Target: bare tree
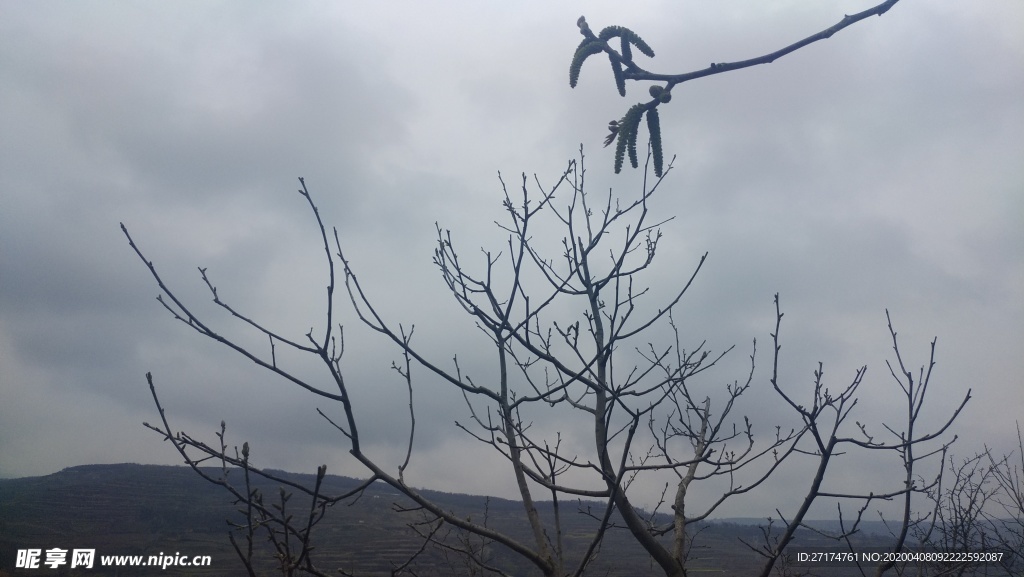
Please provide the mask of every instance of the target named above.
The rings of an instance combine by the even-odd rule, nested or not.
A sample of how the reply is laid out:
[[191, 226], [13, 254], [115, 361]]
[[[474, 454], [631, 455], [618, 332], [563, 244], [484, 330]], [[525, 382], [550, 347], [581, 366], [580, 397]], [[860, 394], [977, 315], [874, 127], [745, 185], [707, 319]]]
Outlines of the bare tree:
[[[550, 187], [524, 176], [516, 191], [502, 183], [507, 243], [502, 252], [486, 251], [477, 267], [464, 262], [452, 232], [438, 226], [433, 260], [451, 296], [490, 342], [494, 373], [482, 377], [465, 372], [457, 354], [444, 363], [427, 356], [413, 343], [414, 328], [392, 321], [374, 303], [350, 264], [336, 229], [329, 233], [303, 179], [299, 191], [317, 221], [328, 276], [322, 333], [311, 329], [303, 338], [282, 334], [229, 304], [202, 267], [199, 273], [213, 300], [230, 317], [268, 342], [262, 351], [226, 335], [175, 295], [123, 225], [124, 234], [159, 286], [161, 304], [188, 328], [225, 346], [296, 387], [333, 403], [318, 413], [344, 436], [348, 453], [367, 470], [363, 484], [337, 496], [323, 494], [324, 465], [318, 469], [315, 484], [307, 487], [252, 465], [248, 445], [228, 447], [223, 426], [213, 446], [172, 428], [165, 415], [151, 376], [147, 376], [162, 422], [149, 427], [171, 441], [189, 466], [233, 495], [245, 518], [232, 542], [250, 574], [255, 574], [253, 544], [257, 532], [268, 537], [283, 575], [329, 573], [314, 563], [312, 532], [332, 504], [358, 497], [370, 484], [385, 483], [408, 500], [395, 507], [414, 518], [410, 523], [423, 545], [392, 573], [413, 573], [416, 560], [429, 549], [460, 556], [470, 573], [505, 575], [511, 571], [492, 555], [496, 547], [519, 557], [544, 576], [583, 575], [597, 558], [608, 530], [625, 529], [667, 577], [686, 576], [698, 523], [711, 517], [727, 499], [756, 490], [790, 460], [810, 459], [814, 469], [798, 510], [780, 515], [783, 529], [760, 545], [749, 544], [764, 557], [762, 576], [775, 570], [815, 501], [857, 502], [856, 517], [832, 538], [849, 543], [865, 511], [878, 500], [903, 499], [904, 513], [894, 548], [903, 548], [910, 527], [911, 497], [933, 488], [935, 482], [917, 484], [922, 459], [942, 454], [951, 442], [942, 438], [970, 397], [970, 391], [942, 427], [921, 433], [919, 423], [935, 356], [916, 378], [905, 366], [890, 322], [897, 365], [889, 367], [908, 404], [901, 424], [882, 424], [890, 438], [873, 437], [867, 424], [849, 423], [865, 373], [863, 366], [836, 394], [826, 385], [820, 364], [807, 395], [780, 380], [780, 331], [783, 314], [776, 294], [770, 391], [796, 418], [797, 425], [757, 437], [755, 423], [738, 413], [738, 403], [754, 384], [755, 341], [746, 375], [716, 387], [705, 374], [729, 351], [713, 352], [679, 328], [674, 313], [708, 256], [702, 254], [672, 292], [656, 295], [644, 280], [655, 260], [666, 218], [657, 217], [650, 203], [672, 165], [663, 166], [656, 112], [675, 83], [773, 60], [893, 5], [891, 0], [801, 42], [760, 58], [673, 77], [649, 74], [633, 64], [628, 46], [645, 46], [633, 32], [615, 26], [595, 36], [581, 18], [582, 52], [607, 51], [621, 89], [624, 79], [665, 81], [666, 85], [641, 111], [612, 126], [619, 139], [618, 170], [624, 149], [636, 165], [636, 125], [645, 110], [652, 133], [650, 160], [656, 177], [649, 183], [646, 170], [639, 191], [631, 196], [593, 196], [586, 191], [582, 152]], [[415, 443], [415, 401], [419, 370], [440, 378], [464, 398], [468, 420], [455, 426], [496, 452], [514, 481], [529, 530], [525, 538], [449, 510], [405, 482]], [[392, 469], [373, 456], [363, 435], [365, 413], [356, 405], [344, 366], [344, 332], [336, 323], [336, 305], [348, 301], [364, 327], [392, 341], [400, 358], [392, 367], [407, 385], [410, 426], [402, 462]], [[825, 476], [836, 456], [852, 450], [898, 454], [906, 476], [902, 486], [849, 494], [826, 489]], [[597, 522], [585, 546], [571, 548], [562, 534], [564, 502], [585, 499], [601, 504], [577, 506]], [[564, 447], [559, 433], [532, 428], [532, 422], [585, 422], [593, 434], [588, 447]], [[651, 512], [634, 505], [634, 485], [640, 478], [664, 481], [662, 501]], [[328, 389], [307, 378], [277, 353], [281, 346], [310, 360], [327, 376]], [[277, 502], [269, 503], [250, 480], [256, 475], [282, 484]], [[552, 247], [537, 243], [536, 230], [560, 231], [561, 243]], [[712, 487], [717, 496], [707, 501], [693, 497], [696, 485]], [[307, 497], [300, 516], [289, 502], [294, 493]], [[220, 463], [219, 474], [199, 466], [210, 459]], [[536, 504], [543, 499], [552, 502], [551, 514], [544, 515]], [[608, 48], [607, 39], [621, 37], [621, 53]], [[651, 338], [664, 330], [670, 337], [663, 345]], [[572, 64], [577, 76], [582, 60], [579, 50]], [[241, 486], [228, 480], [236, 470], [243, 478]]]
[[966, 459], [945, 458], [946, 468], [941, 482], [926, 493], [934, 505], [928, 513], [913, 523], [912, 530], [916, 542], [924, 549], [950, 554], [948, 559], [920, 564], [922, 573], [940, 575], [1024, 575], [1024, 476], [1024, 447], [1018, 423], [1016, 451], [997, 457], [990, 447]]
[[[310, 498], [309, 513], [298, 522], [287, 510], [287, 493], [272, 507], [250, 488], [249, 474], [283, 480], [252, 466], [247, 447], [229, 451], [222, 434], [214, 447], [172, 429], [164, 417], [156, 428], [207, 479], [228, 488], [244, 509], [246, 547], [236, 547], [250, 569], [253, 531], [268, 532], [284, 573], [319, 573], [309, 549], [310, 533], [329, 505], [353, 496], [377, 480], [392, 486], [415, 504], [404, 509], [426, 515], [414, 525], [426, 543], [463, 554], [478, 568], [502, 575], [478, 543], [504, 547], [527, 560], [543, 575], [582, 575], [597, 554], [606, 531], [623, 525], [667, 576], [685, 575], [695, 524], [710, 517], [726, 499], [756, 489], [789, 458], [812, 456], [818, 463], [802, 506], [787, 521], [782, 536], [770, 547], [762, 547], [767, 575], [801, 526], [812, 503], [821, 498], [864, 501], [890, 499], [920, 490], [911, 483], [897, 490], [850, 495], [826, 491], [821, 484], [833, 456], [848, 446], [870, 451], [894, 451], [903, 456], [909, 479], [917, 461], [913, 449], [943, 434], [960, 409], [939, 430], [923, 435], [914, 430], [928, 386], [927, 372], [918, 382], [899, 362], [909, 409], [904, 430], [888, 426], [896, 442], [875, 441], [862, 425], [856, 437], [842, 434], [864, 375], [863, 367], [837, 395], [829, 391], [818, 368], [807, 407], [778, 380], [781, 314], [776, 297], [772, 390], [799, 416], [803, 425], [757, 442], [750, 418], [733, 416], [739, 400], [752, 387], [754, 354], [748, 375], [717, 390], [697, 378], [726, 354], [709, 352], [702, 343], [687, 349], [672, 313], [691, 285], [706, 256], [701, 256], [680, 287], [655, 306], [641, 278], [654, 261], [665, 220], [652, 220], [651, 199], [663, 180], [644, 185], [636, 198], [623, 204], [610, 194], [598, 203], [586, 192], [582, 153], [552, 186], [531, 194], [525, 175], [516, 198], [505, 188], [507, 247], [499, 256], [486, 251], [478, 273], [462, 262], [451, 232], [438, 228], [434, 262], [454, 299], [492, 342], [495, 375], [481, 380], [463, 372], [457, 356], [446, 367], [420, 353], [411, 340], [414, 330], [391, 322], [375, 307], [346, 258], [336, 231], [330, 237], [304, 183], [300, 191], [317, 220], [330, 277], [324, 311], [329, 322], [334, 317], [336, 268], [340, 265], [348, 299], [365, 326], [396, 344], [402, 360], [394, 365], [409, 389], [410, 418], [414, 424], [414, 367], [423, 367], [461, 392], [471, 421], [456, 426], [500, 453], [516, 483], [532, 538], [526, 542], [443, 509], [403, 480], [412, 455], [415, 427], [411, 427], [404, 461], [392, 472], [363, 450], [359, 411], [344, 375], [342, 330], [331, 322], [323, 335], [306, 334], [307, 343], [278, 333], [227, 304], [203, 268], [199, 273], [217, 306], [268, 340], [265, 352], [247, 348], [217, 331], [176, 296], [129, 235], [129, 241], [162, 290], [159, 300], [176, 319], [308, 392], [337, 403], [340, 409], [319, 412], [348, 439], [348, 450], [369, 472], [364, 485], [344, 495], [323, 496], [319, 487], [290, 486]], [[562, 538], [558, 503], [566, 498], [604, 500], [601, 510], [587, 510], [599, 523], [584, 551], [568, 551]], [[530, 424], [554, 413], [561, 419], [584, 419], [592, 423], [593, 437], [590, 455], [563, 452], [559, 438], [532, 433]], [[666, 484], [667, 516], [640, 509], [631, 501], [631, 485], [641, 476], [668, 474], [674, 481]], [[278, 361], [277, 348], [283, 346], [317, 359], [336, 390], [321, 389]], [[557, 254], [533, 243], [534, 231], [549, 224], [565, 233]], [[699, 506], [690, 496], [696, 483], [709, 482], [720, 496]], [[646, 335], [657, 326], [667, 326], [674, 340], [665, 345], [653, 345]], [[555, 504], [553, 519], [543, 519], [535, 503], [541, 493]], [[231, 466], [244, 471], [246, 487], [236, 489], [227, 482]], [[197, 466], [209, 457], [221, 462], [222, 474], [214, 477]], [[440, 538], [442, 524], [481, 540]]]
[[[947, 486], [938, 483], [928, 494], [934, 502], [934, 507], [929, 515], [912, 525], [912, 531], [917, 542], [930, 550], [951, 554], [994, 551], [996, 537], [989, 529], [985, 511], [1000, 489], [993, 479], [995, 468], [986, 467], [991, 454], [984, 452], [958, 462], [951, 457], [947, 461], [948, 466], [942, 478], [952, 482]], [[997, 564], [986, 562], [966, 562], [962, 560], [942, 560], [932, 563], [920, 563], [923, 572], [932, 572], [939, 575], [977, 575], [988, 574], [986, 569]]]
[[992, 499], [998, 507], [988, 518], [991, 524], [998, 550], [1005, 552], [1004, 566], [1009, 573], [1016, 576], [1024, 576], [1024, 439], [1021, 434], [1019, 421], [1016, 428], [1018, 442], [1015, 450], [999, 459], [993, 458], [991, 450], [986, 451], [993, 477], [999, 488], [997, 495]]

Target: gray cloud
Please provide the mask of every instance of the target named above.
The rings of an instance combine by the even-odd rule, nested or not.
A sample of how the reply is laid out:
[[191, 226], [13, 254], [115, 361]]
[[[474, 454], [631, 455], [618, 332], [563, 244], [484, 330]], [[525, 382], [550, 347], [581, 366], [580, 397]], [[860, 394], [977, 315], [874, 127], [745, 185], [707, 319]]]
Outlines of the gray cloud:
[[[550, 184], [583, 142], [591, 191], [636, 194], [640, 174], [611, 175], [611, 150], [599, 148], [608, 120], [619, 117], [645, 88], [619, 99], [606, 68], [588, 61], [576, 91], [567, 87], [567, 69], [581, 10], [595, 26], [622, 24], [636, 29], [659, 53], [650, 68], [674, 72], [759, 55], [833, 23], [849, 8], [815, 5], [715, 7], [663, 3], [623, 14], [620, 4], [488, 6], [468, 2], [437, 9], [408, 1], [400, 9], [183, 4], [143, 6], [9, 4], [0, 29], [0, 375], [0, 476], [38, 475], [89, 462], [177, 462], [172, 450], [140, 426], [157, 418], [142, 375], [152, 370], [175, 426], [199, 434], [227, 419], [231, 436], [269, 466], [308, 471], [325, 460], [336, 473], [359, 474], [313, 409], [330, 405], [302, 395], [176, 322], [152, 299], [158, 291], [117, 227], [122, 220], [174, 289], [232, 336], [263, 346], [209, 302], [195, 267], [203, 265], [231, 303], [295, 338], [321, 330], [326, 271], [312, 217], [295, 190], [304, 175], [328, 225], [335, 225], [356, 270], [390, 320], [416, 326], [417, 340], [443, 366], [455, 354], [481, 380], [493, 372], [479, 334], [446, 293], [430, 261], [435, 222], [452, 230], [468, 262], [480, 263], [479, 246], [502, 250], [499, 170], [512, 189], [524, 171]], [[941, 420], [969, 386], [976, 393], [959, 426], [964, 454], [986, 444], [1006, 451], [1023, 403], [1021, 348], [1024, 154], [1024, 47], [1017, 29], [1024, 16], [1016, 2], [993, 2], [983, 12], [949, 3], [903, 5], [773, 64], [681, 85], [661, 115], [666, 148], [677, 164], [653, 203], [668, 216], [660, 260], [647, 277], [655, 297], [669, 295], [707, 250], [709, 260], [678, 312], [689, 342], [737, 348], [704, 383], [710, 388], [744, 377], [752, 339], [758, 338], [757, 390], [744, 406], [764, 428], [790, 418], [770, 408], [766, 392], [773, 293], [782, 293], [784, 378], [793, 389], [807, 386], [819, 359], [837, 387], [868, 363], [860, 416], [878, 421], [890, 412], [893, 387], [884, 360], [892, 358], [884, 311], [889, 308], [912, 366], [926, 362], [928, 342], [939, 335], [933, 421]], [[418, 432], [414, 482], [447, 490], [508, 491], [496, 469], [465, 468], [487, 454], [450, 425], [468, 417], [460, 396], [417, 369]], [[342, 309], [349, 349], [346, 364], [375, 454], [398, 463], [406, 430], [403, 382], [388, 367], [398, 353]], [[752, 497], [727, 513], [770, 513], [772, 505]], [[586, 435], [566, 418], [565, 442], [586, 448]], [[296, 364], [303, 373], [323, 380], [314, 366]], [[878, 471], [861, 465], [851, 482]], [[798, 481], [795, 470], [778, 487]]]

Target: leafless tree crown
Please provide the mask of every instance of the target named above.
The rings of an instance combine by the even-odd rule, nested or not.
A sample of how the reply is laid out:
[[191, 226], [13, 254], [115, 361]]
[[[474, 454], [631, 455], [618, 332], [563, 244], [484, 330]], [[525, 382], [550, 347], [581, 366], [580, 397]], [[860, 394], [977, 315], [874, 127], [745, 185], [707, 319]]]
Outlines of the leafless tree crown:
[[[172, 428], [150, 375], [146, 375], [161, 421], [149, 427], [171, 442], [196, 473], [230, 492], [243, 514], [230, 539], [250, 575], [256, 574], [260, 533], [266, 538], [283, 574], [336, 574], [314, 562], [314, 530], [333, 505], [359, 498], [369, 486], [381, 482], [403, 496], [397, 508], [422, 544], [410, 558], [393, 566], [391, 574], [416, 574], [417, 560], [430, 551], [457, 560], [466, 574], [512, 575], [495, 549], [519, 559], [543, 576], [580, 576], [593, 567], [611, 530], [626, 533], [667, 577], [686, 576], [701, 526], [728, 500], [760, 489], [784, 467], [809, 467], [798, 506], [771, 519], [761, 538], [744, 544], [761, 558], [760, 575], [795, 571], [785, 554], [799, 530], [819, 531], [807, 526], [807, 515], [814, 503], [834, 502], [840, 518], [839, 530], [826, 536], [851, 548], [866, 512], [881, 501], [898, 502], [903, 513], [892, 522], [894, 551], [919, 543], [975, 547], [977, 535], [1006, 546], [1021, 544], [1021, 481], [1012, 460], [986, 452], [957, 465], [948, 456], [953, 437], [947, 432], [971, 396], [970, 390], [937, 428], [922, 430], [937, 345], [933, 340], [927, 364], [915, 373], [904, 361], [894, 327], [888, 321], [895, 361], [888, 364], [893, 390], [906, 409], [900, 422], [859, 421], [854, 417], [866, 366], [838, 387], [828, 385], [819, 363], [809, 387], [783, 380], [781, 351], [782, 309], [776, 294], [768, 381], [755, 382], [756, 340], [751, 348], [749, 372], [720, 386], [706, 375], [730, 350], [713, 352], [679, 320], [680, 305], [708, 256], [698, 255], [668, 294], [652, 290], [647, 281], [662, 242], [662, 228], [671, 223], [653, 205], [672, 164], [663, 160], [656, 108], [670, 101], [671, 88], [685, 81], [772, 61], [874, 14], [884, 14], [897, 0], [890, 0], [790, 46], [758, 58], [673, 76], [648, 72], [633, 62], [632, 47], [652, 57], [650, 47], [631, 30], [612, 26], [595, 35], [582, 17], [578, 24], [584, 38], [573, 59], [569, 78], [574, 85], [586, 56], [607, 53], [621, 94], [627, 80], [657, 80], [651, 99], [612, 124], [608, 143], [618, 140], [616, 172], [625, 153], [637, 167], [636, 128], [642, 114], [647, 116], [652, 141], [642, 182], [632, 195], [592, 194], [587, 190], [583, 150], [549, 187], [525, 175], [511, 188], [501, 177], [504, 247], [467, 258], [454, 233], [437, 225], [433, 262], [453, 301], [486, 337], [494, 370], [485, 377], [469, 375], [456, 352], [447, 360], [433, 359], [415, 344], [414, 327], [394, 322], [382, 312], [351, 266], [337, 230], [327, 228], [303, 178], [299, 192], [315, 220], [328, 279], [320, 330], [300, 336], [282, 334], [232, 306], [201, 267], [200, 279], [225, 317], [211, 321], [174, 293], [122, 223], [122, 230], [160, 289], [159, 301], [174, 318], [197, 333], [219, 343], [290, 384], [329, 403], [317, 412], [344, 438], [346, 451], [363, 467], [363, 483], [341, 494], [324, 494], [325, 465], [308, 486], [254, 465], [248, 442], [239, 449], [228, 442], [223, 421], [212, 445]], [[415, 401], [425, 373], [446, 384], [464, 400], [466, 418], [454, 426], [490, 449], [515, 483], [528, 531], [519, 535], [492, 524], [486, 511], [475, 519], [450, 511], [406, 482], [405, 473], [413, 464], [417, 416]], [[346, 379], [344, 331], [337, 321], [339, 306], [351, 307], [365, 329], [393, 343], [398, 359], [392, 365], [407, 389], [409, 432], [401, 464], [387, 465], [372, 454], [373, 440], [364, 436], [367, 415], [351, 393], [366, 384]], [[825, 472], [835, 470], [840, 454], [894, 454], [902, 465], [900, 483], [851, 493], [831, 488]], [[759, 385], [792, 417], [793, 426], [776, 425], [772, 433], [741, 412], [744, 395]], [[562, 530], [567, 513], [590, 517], [593, 529], [584, 542], [567, 540]], [[231, 320], [266, 340], [263, 348], [243, 344], [217, 327]], [[649, 511], [634, 503], [636, 487], [654, 482], [664, 487], [659, 503]], [[591, 434], [585, 446], [565, 442], [556, 423], [583, 422]], [[278, 353], [283, 347], [321, 370], [315, 382]], [[276, 500], [253, 487], [256, 476], [280, 483]], [[1009, 517], [994, 517], [974, 506], [999, 504]], [[952, 475], [952, 488], [942, 485], [944, 466]], [[927, 516], [918, 516], [921, 502], [933, 504]], [[878, 575], [895, 568], [889, 563], [873, 569]], [[561, 241], [541, 243], [554, 231]]]

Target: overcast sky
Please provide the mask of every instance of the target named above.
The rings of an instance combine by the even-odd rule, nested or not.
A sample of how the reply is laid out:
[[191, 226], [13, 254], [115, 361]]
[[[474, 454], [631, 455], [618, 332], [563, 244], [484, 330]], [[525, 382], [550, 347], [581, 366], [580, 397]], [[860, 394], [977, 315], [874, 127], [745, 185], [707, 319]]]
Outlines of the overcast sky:
[[[152, 370], [173, 426], [209, 441], [224, 418], [231, 443], [250, 442], [256, 464], [309, 473], [325, 461], [332, 473], [358, 476], [337, 434], [313, 410], [335, 408], [259, 371], [232, 352], [187, 330], [154, 300], [159, 290], [118, 229], [122, 221], [171, 286], [228, 335], [247, 333], [211, 305], [195, 267], [207, 267], [223, 298], [296, 340], [322, 321], [325, 269], [314, 220], [295, 190], [304, 176], [327, 224], [335, 226], [364, 285], [391, 321], [416, 325], [417, 341], [443, 365], [456, 353], [483, 376], [490, 370], [473, 323], [461, 316], [431, 263], [435, 222], [452, 230], [470, 266], [480, 265], [480, 246], [499, 252], [506, 237], [492, 222], [503, 217], [498, 172], [511, 184], [525, 171], [550, 184], [583, 144], [592, 191], [635, 195], [642, 180], [638, 170], [612, 175], [612, 150], [601, 147], [607, 123], [647, 96], [647, 85], [631, 84], [626, 98], [619, 97], [606, 64], [587, 62], [575, 91], [566, 82], [581, 13], [595, 29], [616, 23], [637, 31], [658, 53], [647, 69], [675, 74], [771, 52], [873, 3], [847, 2], [614, 2], [76, 3], [0, 2], [0, 412], [0, 477], [35, 476], [87, 463], [179, 463], [175, 450], [141, 425], [158, 418], [143, 375]], [[713, 388], [743, 377], [752, 339], [759, 342], [754, 386], [768, 386], [774, 293], [780, 293], [785, 315], [782, 334], [785, 386], [806, 395], [819, 360], [832, 388], [846, 384], [860, 365], [869, 366], [856, 419], [875, 425], [898, 414], [896, 389], [884, 363], [893, 358], [884, 311], [890, 310], [910, 366], [926, 364], [930, 340], [939, 337], [927, 423], [941, 422], [971, 387], [974, 397], [956, 425], [958, 454], [968, 455], [986, 445], [1008, 453], [1024, 406], [1024, 22], [1024, 5], [1014, 0], [905, 2], [773, 64], [682, 84], [660, 112], [666, 154], [678, 160], [654, 200], [657, 212], [672, 216], [649, 282], [660, 296], [684, 282], [705, 250], [709, 259], [678, 311], [688, 343], [737, 349], [702, 385]], [[459, 395], [417, 370], [418, 433], [409, 482], [448, 491], [512, 494], [502, 463], [452, 425], [468, 415]], [[359, 326], [345, 309], [349, 380], [363, 413], [369, 451], [395, 468], [407, 430], [402, 383], [388, 367], [398, 352]], [[762, 516], [796, 499], [780, 487], [802, 486], [796, 470], [775, 487], [723, 510], [723, 515]], [[763, 428], [789, 419], [769, 394], [758, 392], [738, 408]], [[865, 482], [896, 460], [843, 461], [833, 480]], [[586, 426], [562, 425], [567, 444], [586, 448]]]

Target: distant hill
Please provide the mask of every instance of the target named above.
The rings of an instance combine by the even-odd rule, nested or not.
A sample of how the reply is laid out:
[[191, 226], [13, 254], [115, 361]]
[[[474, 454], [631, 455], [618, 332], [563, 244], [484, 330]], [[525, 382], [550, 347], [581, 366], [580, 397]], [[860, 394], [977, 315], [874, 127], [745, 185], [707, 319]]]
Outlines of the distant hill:
[[[0, 480], [0, 575], [242, 575], [242, 566], [228, 541], [229, 519], [239, 523], [242, 519], [226, 491], [200, 478], [189, 467], [121, 464], [72, 467], [48, 476]], [[393, 504], [403, 499], [387, 485], [374, 485], [354, 504], [334, 506], [315, 533], [317, 565], [331, 573], [338, 567], [358, 568], [360, 575], [390, 575], [391, 568], [417, 550], [421, 543], [406, 525], [419, 519], [413, 514], [395, 514]], [[95, 548], [98, 562], [99, 555], [210, 555], [213, 564], [208, 567], [133, 568], [119, 573], [117, 568], [61, 569], [14, 570], [18, 549], [56, 549]], [[738, 539], [757, 544], [762, 536], [756, 525], [764, 519], [729, 519], [704, 525], [697, 539], [693, 566], [720, 575], [745, 575], [759, 558]], [[424, 491], [445, 508], [481, 520], [486, 509], [490, 525], [528, 540], [528, 529], [519, 503], [502, 499]], [[610, 531], [592, 574], [613, 576], [659, 575], [643, 551], [623, 530]], [[564, 533], [568, 550], [580, 552], [595, 529], [595, 521], [578, 511], [588, 504], [562, 503]], [[423, 557], [417, 566], [419, 576], [460, 574], [457, 558], [449, 561], [438, 553]], [[359, 480], [330, 475], [325, 480], [325, 494], [355, 487]], [[264, 482], [257, 485], [269, 501], [277, 496], [277, 486]], [[510, 568], [518, 575], [533, 575], [531, 566], [518, 564]], [[282, 476], [312, 484], [312, 476], [281, 472]], [[820, 541], [810, 532], [800, 540], [803, 546], [815, 545]], [[263, 568], [265, 575], [278, 574], [269, 556]], [[297, 496], [290, 503], [298, 513], [308, 502]], [[551, 518], [551, 502], [540, 504], [541, 514]], [[240, 482], [239, 471], [231, 476]]]
[[[859, 532], [872, 537], [884, 538], [892, 535], [891, 531], [898, 531], [898, 527], [890, 524], [888, 527], [883, 521], [868, 521], [862, 520], [858, 526]], [[837, 535], [841, 528], [839, 521], [827, 520], [810, 520], [807, 524], [821, 531]], [[740, 525], [759, 526], [767, 523], [767, 518], [729, 518], [717, 520], [718, 522], [729, 523]]]

